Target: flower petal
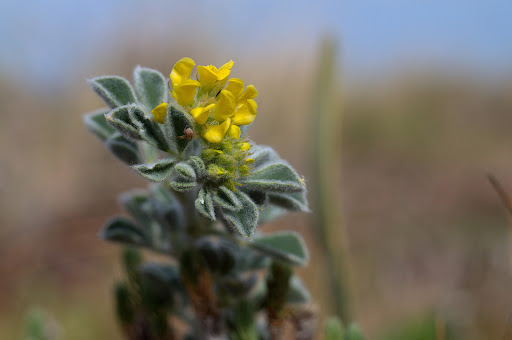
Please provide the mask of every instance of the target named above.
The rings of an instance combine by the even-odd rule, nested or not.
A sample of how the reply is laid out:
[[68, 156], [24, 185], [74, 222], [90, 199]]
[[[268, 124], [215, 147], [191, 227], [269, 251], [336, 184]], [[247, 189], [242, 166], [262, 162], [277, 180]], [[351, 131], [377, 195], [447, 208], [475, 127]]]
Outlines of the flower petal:
[[243, 87], [244, 85], [242, 80], [238, 78], [230, 78], [228, 84], [225, 89], [225, 90], [229, 91], [233, 94], [235, 98], [238, 98], [242, 92], [243, 91]]
[[216, 104], [211, 104], [205, 107], [199, 107], [192, 109], [190, 113], [196, 122], [197, 123], [201, 125], [204, 125], [207, 121], [210, 110], [214, 108]]
[[172, 97], [181, 105], [186, 106], [190, 106], [193, 102], [197, 87], [201, 86], [197, 80], [187, 79], [179, 84], [173, 87]]
[[228, 118], [232, 117], [235, 111], [235, 98], [232, 93], [226, 90], [223, 90], [219, 93], [213, 116], [217, 121], [223, 121]]
[[251, 145], [249, 143], [245, 142], [240, 145], [240, 149], [243, 151], [247, 151], [249, 150]]
[[170, 78], [172, 86], [174, 87], [181, 83], [185, 80], [190, 78], [192, 69], [195, 65], [195, 62], [190, 58], [186, 57], [179, 60], [174, 66], [170, 74]]
[[231, 70], [232, 66], [233, 68], [234, 62], [235, 61], [231, 60], [230, 61], [226, 63], [219, 68], [219, 72], [221, 70]]
[[211, 65], [207, 65], [209, 66], [199, 66], [197, 67], [197, 71], [199, 76], [199, 80], [202, 86], [204, 86], [208, 88], [213, 87], [213, 86], [217, 80], [217, 76], [218, 72], [215, 66]]
[[257, 106], [256, 102], [252, 99], [248, 99], [246, 102], [237, 109], [232, 119], [233, 124], [238, 125], [247, 125], [253, 122], [256, 116], [257, 110]]
[[248, 85], [246, 89], [237, 99], [237, 104], [241, 104], [243, 102], [248, 99], [253, 99], [257, 97], [258, 96], [258, 92], [254, 86], [255, 85]]
[[165, 116], [167, 109], [168, 104], [166, 103], [162, 103], [157, 106], [151, 111], [151, 114], [153, 114], [153, 119], [157, 122], [161, 124], [163, 124], [165, 119]]
[[234, 138], [238, 140], [239, 139], [241, 135], [241, 131], [239, 127], [235, 125], [232, 124], [229, 128], [227, 132], [227, 135]]
[[222, 123], [218, 125], [211, 126], [206, 124], [204, 130], [203, 128], [202, 137], [205, 139], [209, 142], [215, 144], [220, 143], [223, 139], [225, 135], [228, 130], [231, 123], [230, 119], [228, 118]]

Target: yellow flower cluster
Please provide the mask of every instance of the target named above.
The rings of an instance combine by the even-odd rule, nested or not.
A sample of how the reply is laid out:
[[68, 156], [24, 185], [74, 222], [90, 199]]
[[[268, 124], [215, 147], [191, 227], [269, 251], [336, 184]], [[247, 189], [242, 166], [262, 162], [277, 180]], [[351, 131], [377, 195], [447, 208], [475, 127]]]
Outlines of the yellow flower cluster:
[[[250, 85], [245, 88], [242, 80], [237, 78], [227, 80], [234, 63], [230, 61], [219, 68], [212, 65], [204, 66], [197, 66], [197, 80], [191, 79], [192, 71], [196, 63], [190, 58], [183, 58], [176, 63], [170, 74], [170, 82], [172, 86], [171, 96], [180, 105], [184, 107], [193, 118], [195, 122], [201, 126], [200, 133], [203, 138], [210, 143], [215, 144], [222, 142], [226, 135], [239, 140], [241, 132], [239, 126], [251, 124], [257, 115], [257, 105], [254, 99], [259, 94], [254, 86]], [[152, 112], [156, 121], [163, 121], [167, 104], [163, 103], [155, 108]]]

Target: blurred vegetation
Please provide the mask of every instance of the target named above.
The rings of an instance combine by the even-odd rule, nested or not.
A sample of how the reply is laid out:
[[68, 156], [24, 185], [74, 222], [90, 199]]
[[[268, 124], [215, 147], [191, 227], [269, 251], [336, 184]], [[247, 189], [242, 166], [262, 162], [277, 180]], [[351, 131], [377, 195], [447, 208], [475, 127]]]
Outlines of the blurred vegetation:
[[[512, 116], [512, 74], [508, 83], [482, 79], [480, 75], [439, 72], [435, 69], [406, 69], [387, 78], [344, 84], [343, 104], [343, 148], [338, 149], [342, 161], [343, 189], [340, 193], [354, 279], [354, 316], [369, 339], [399, 339], [393, 334], [404, 334], [426, 315], [433, 315], [426, 332], [431, 332], [436, 319], [448, 324], [465, 340], [501, 338], [506, 330], [506, 318], [512, 306], [512, 298], [509, 292], [512, 279], [508, 261], [508, 233], [504, 209], [484, 176], [489, 171], [496, 174], [506, 188], [512, 188], [512, 160], [510, 156]], [[62, 337], [77, 339], [105, 338], [119, 339], [110, 302], [110, 287], [119, 270], [112, 275], [116, 260], [116, 248], [100, 242], [95, 236], [105, 218], [120, 211], [115, 199], [118, 193], [142, 181], [113, 159], [83, 126], [81, 113], [97, 108], [101, 104], [81, 78], [64, 90], [26, 94], [23, 82], [3, 77], [0, 81], [0, 148], [3, 160], [0, 164], [0, 278], [0, 334], [7, 339], [21, 338], [25, 315], [32, 305], [44, 306], [60, 324]], [[312, 98], [317, 53], [299, 55], [277, 49], [269, 55], [235, 59], [239, 66], [238, 77], [251, 80], [260, 92], [259, 120], [249, 133], [253, 139], [271, 145], [302, 173], [311, 174], [313, 170], [307, 150], [311, 131]], [[143, 46], [116, 46], [116, 55], [123, 49], [124, 60], [114, 60], [106, 51], [99, 63], [88, 70], [90, 77], [108, 72], [131, 78], [131, 70], [138, 63], [167, 73], [175, 61], [187, 54], [202, 63], [207, 60], [223, 62], [212, 46], [173, 43], [173, 48], [156, 49], [157, 41]], [[306, 235], [311, 251], [311, 263], [301, 273], [324, 318], [334, 311], [328, 285], [328, 270], [322, 247], [315, 241], [313, 217], [290, 216], [286, 223]], [[91, 143], [75, 143], [89, 138]], [[96, 165], [85, 168], [86, 161]], [[424, 339], [408, 335], [408, 339]]]

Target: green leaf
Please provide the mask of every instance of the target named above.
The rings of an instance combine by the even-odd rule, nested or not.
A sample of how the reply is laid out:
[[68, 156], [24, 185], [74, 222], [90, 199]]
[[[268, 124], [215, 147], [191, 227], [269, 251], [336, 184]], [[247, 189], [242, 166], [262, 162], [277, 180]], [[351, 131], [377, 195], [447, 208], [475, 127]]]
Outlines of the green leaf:
[[309, 212], [308, 203], [306, 197], [306, 192], [305, 190], [301, 192], [289, 193], [268, 193], [269, 203], [289, 210], [296, 211]]
[[177, 286], [181, 286], [179, 283], [179, 272], [176, 266], [172, 266], [164, 264], [150, 262], [142, 265], [139, 270], [141, 277], [144, 302], [150, 306], [147, 307], [156, 307], [169, 306], [173, 304], [173, 291], [175, 291]]
[[258, 225], [261, 225], [266, 223], [277, 219], [285, 215], [287, 212], [285, 209], [271, 205], [266, 205], [260, 212], [259, 216]]
[[136, 164], [141, 163], [139, 152], [137, 148], [137, 144], [134, 142], [125, 138], [125, 137], [120, 134], [116, 132], [111, 137], [106, 140], [105, 144], [106, 148], [114, 154], [118, 158], [130, 166]]
[[300, 178], [292, 168], [288, 164], [282, 163], [275, 163], [264, 168], [253, 172], [248, 176], [238, 179], [239, 182], [244, 185], [245, 188], [261, 191], [282, 192], [299, 192], [305, 190]]
[[159, 123], [158, 123], [146, 116], [144, 109], [138, 106], [134, 105], [130, 107], [129, 113], [132, 123], [132, 125], [136, 127], [141, 138], [146, 141], [150, 144], [159, 149], [165, 152], [169, 151], [166, 139], [162, 130]]
[[343, 340], [343, 332], [344, 334], [343, 326], [342, 322], [336, 317], [331, 317], [326, 321], [325, 328], [325, 340]]
[[145, 229], [150, 227], [151, 221], [151, 217], [146, 208], [149, 201], [148, 195], [146, 191], [138, 189], [135, 189], [130, 191], [122, 193], [119, 198], [119, 202], [128, 213], [136, 220], [138, 224], [144, 227]]
[[[352, 323], [346, 330], [346, 331], [344, 335], [343, 340], [364, 340], [364, 337], [358, 325], [354, 323]], [[433, 338], [428, 338], [431, 339]]]
[[308, 262], [309, 258], [308, 252], [305, 244], [301, 236], [294, 232], [276, 232], [276, 233], [255, 237], [254, 241], [251, 246], [276, 259], [295, 265], [304, 265]]
[[132, 88], [129, 82], [124, 78], [116, 76], [101, 76], [88, 80], [89, 84], [94, 91], [112, 108], [118, 107], [136, 102], [135, 96]]
[[164, 230], [171, 231], [181, 230], [185, 227], [184, 214], [182, 205], [178, 199], [173, 193], [172, 191], [167, 188], [161, 183], [156, 183], [150, 186], [151, 195], [153, 199], [151, 201], [155, 215], [155, 217]]
[[135, 308], [132, 295], [131, 297], [130, 289], [127, 283], [123, 282], [117, 282], [115, 288], [115, 294], [116, 313], [117, 317], [122, 324], [128, 324], [132, 323], [135, 317]]
[[159, 71], [138, 66], [134, 70], [134, 80], [135, 90], [138, 98], [141, 103], [151, 110], [163, 102], [167, 102], [167, 98], [168, 88], [167, 83], [163, 75]]
[[242, 204], [234, 192], [230, 190], [224, 186], [220, 186], [215, 192], [213, 196], [213, 200], [221, 207], [225, 209], [237, 211], [242, 208]]
[[174, 105], [170, 104], [168, 107], [167, 113], [165, 118], [164, 127], [167, 138], [170, 143], [170, 147], [173, 152], [181, 154], [185, 149], [190, 142], [185, 138], [178, 138], [184, 136], [184, 132], [186, 128], [192, 128], [193, 124], [191, 122], [187, 117], [186, 113], [184, 113], [175, 107]]
[[244, 193], [238, 190], [235, 194], [237, 198], [240, 202], [242, 207], [237, 211], [226, 209], [222, 209], [225, 219], [230, 222], [233, 227], [243, 236], [247, 238], [251, 238], [257, 225], [258, 218], [259, 214], [259, 210], [253, 201]]
[[294, 275], [290, 280], [290, 284], [287, 297], [287, 303], [292, 304], [302, 304], [307, 303], [311, 301], [311, 294], [304, 285], [302, 281], [299, 277]]
[[140, 140], [142, 138], [139, 133], [138, 128], [132, 121], [130, 114], [131, 109], [135, 105], [127, 105], [115, 109], [111, 111], [105, 115], [106, 121], [113, 127], [126, 137]]
[[164, 180], [171, 172], [173, 168], [175, 161], [169, 158], [165, 158], [157, 161], [153, 163], [147, 164], [135, 165], [131, 168], [147, 179], [154, 182], [160, 182]]
[[275, 150], [269, 146], [261, 145], [256, 145], [251, 148], [252, 155], [250, 156], [255, 160], [251, 165], [253, 169], [258, 170], [276, 162], [280, 160], [279, 156]]
[[121, 217], [115, 217], [107, 222], [106, 225], [100, 234], [101, 238], [108, 241], [117, 242], [134, 245], [143, 246], [147, 245], [147, 238], [145, 234], [131, 221], [125, 218]]
[[204, 216], [214, 221], [216, 220], [214, 208], [213, 204], [211, 191], [207, 188], [203, 187], [199, 192], [196, 200], [195, 201], [195, 206], [196, 210]]
[[105, 114], [111, 110], [105, 109], [100, 109], [93, 112], [86, 114], [83, 118], [85, 124], [89, 131], [93, 133], [103, 141], [109, 138], [115, 131], [107, 122], [105, 118]]

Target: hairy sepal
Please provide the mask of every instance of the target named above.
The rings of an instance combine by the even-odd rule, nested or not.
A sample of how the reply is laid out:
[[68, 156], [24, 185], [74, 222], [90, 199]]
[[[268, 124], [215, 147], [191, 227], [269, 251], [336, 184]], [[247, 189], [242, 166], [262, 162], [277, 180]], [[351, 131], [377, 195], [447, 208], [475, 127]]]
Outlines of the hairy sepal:
[[205, 217], [210, 219], [214, 221], [216, 220], [214, 207], [211, 190], [209, 188], [203, 187], [199, 192], [196, 200], [195, 201], [195, 207], [198, 212]]
[[193, 167], [186, 162], [180, 162], [173, 168], [171, 177], [170, 184], [173, 189], [177, 191], [182, 192], [188, 191], [194, 188], [197, 184], [196, 180], [197, 176]]
[[164, 123], [164, 130], [170, 145], [169, 146], [173, 152], [181, 154], [187, 147], [190, 142], [185, 138], [184, 139], [185, 134], [184, 132], [186, 128], [191, 128], [193, 125], [187, 117], [186, 113], [182, 112], [172, 104], [168, 106], [167, 112]]

